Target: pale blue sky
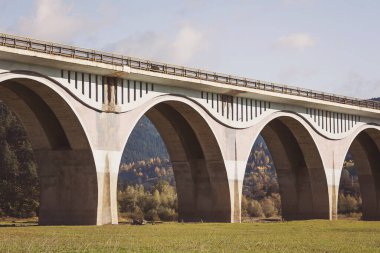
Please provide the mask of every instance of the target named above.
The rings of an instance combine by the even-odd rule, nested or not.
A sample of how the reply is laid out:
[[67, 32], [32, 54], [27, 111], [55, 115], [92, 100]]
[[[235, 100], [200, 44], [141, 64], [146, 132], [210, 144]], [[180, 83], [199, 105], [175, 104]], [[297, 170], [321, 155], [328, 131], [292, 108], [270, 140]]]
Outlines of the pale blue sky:
[[8, 33], [65, 43], [83, 47], [109, 51], [137, 57], [193, 67], [292, 85], [345, 95], [365, 98], [380, 96], [380, 0], [252, 0], [218, 1], [187, 0], [183, 1], [165, 0], [158, 1], [84, 0], [80, 1], [64, 0], [0, 0], [0, 32]]

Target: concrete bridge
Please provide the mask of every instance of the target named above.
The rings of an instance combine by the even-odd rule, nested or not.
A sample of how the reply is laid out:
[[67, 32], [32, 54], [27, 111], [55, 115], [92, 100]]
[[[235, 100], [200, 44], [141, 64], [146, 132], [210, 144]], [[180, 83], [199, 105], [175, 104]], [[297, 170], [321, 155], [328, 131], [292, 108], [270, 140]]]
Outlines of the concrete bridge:
[[178, 195], [179, 219], [227, 222], [239, 222], [241, 218], [241, 202], [244, 173], [251, 149], [258, 135], [262, 134], [270, 150], [277, 170], [284, 219], [335, 219], [337, 215], [337, 202], [340, 177], [346, 154], [350, 149], [358, 168], [364, 219], [380, 220], [380, 104], [373, 101], [367, 101], [215, 73], [137, 59], [1, 34], [0, 39], [0, 97], [17, 115], [25, 127], [33, 147], [41, 181], [40, 224], [118, 224], [117, 203], [117, 181], [121, 156], [129, 136], [138, 120], [144, 115], [148, 116], [160, 133], [167, 147], [173, 167]]

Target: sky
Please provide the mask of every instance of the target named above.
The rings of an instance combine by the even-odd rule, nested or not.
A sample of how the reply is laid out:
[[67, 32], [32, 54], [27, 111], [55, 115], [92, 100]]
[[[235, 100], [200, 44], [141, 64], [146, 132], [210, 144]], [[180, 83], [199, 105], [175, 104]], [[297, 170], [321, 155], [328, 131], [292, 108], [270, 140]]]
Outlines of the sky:
[[226, 0], [222, 1], [210, 0], [166, 0], [154, 1], [142, 0], [136, 1], [118, 0], [0, 0], [0, 32], [29, 37], [121, 54], [151, 60], [197, 68], [234, 75], [360, 98], [380, 97], [380, 0]]

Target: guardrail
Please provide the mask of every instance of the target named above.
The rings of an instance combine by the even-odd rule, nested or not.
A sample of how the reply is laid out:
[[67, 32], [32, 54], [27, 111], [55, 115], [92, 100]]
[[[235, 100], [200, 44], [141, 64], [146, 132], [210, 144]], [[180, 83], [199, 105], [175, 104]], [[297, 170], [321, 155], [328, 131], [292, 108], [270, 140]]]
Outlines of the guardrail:
[[156, 62], [118, 55], [92, 50], [37, 40], [16, 36], [5, 34], [0, 34], [0, 45], [3, 46], [39, 52], [73, 58], [121, 66], [128, 66], [132, 68], [173, 75], [226, 84], [245, 87], [279, 93], [292, 95], [316, 99], [326, 101], [375, 109], [380, 109], [380, 102], [369, 100], [365, 100], [312, 90], [283, 85], [246, 78], [228, 75], [207, 71]]

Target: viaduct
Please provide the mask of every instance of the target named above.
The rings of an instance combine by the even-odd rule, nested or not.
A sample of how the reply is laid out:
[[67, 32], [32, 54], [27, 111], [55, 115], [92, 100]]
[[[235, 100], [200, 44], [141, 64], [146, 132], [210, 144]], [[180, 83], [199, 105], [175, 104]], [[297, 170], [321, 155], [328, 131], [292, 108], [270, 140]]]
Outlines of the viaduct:
[[161, 135], [168, 150], [173, 167], [178, 194], [179, 218], [186, 221], [197, 220], [216, 222], [241, 222], [241, 211], [242, 186], [247, 161], [252, 147], [259, 133], [263, 136], [270, 150], [277, 171], [284, 219], [335, 219], [337, 215], [337, 205], [339, 184], [343, 164], [348, 150], [353, 155], [358, 171], [362, 197], [363, 218], [369, 220], [380, 220], [380, 103], [287, 86], [116, 55], [8, 35], [0, 33], [0, 99], [16, 113], [27, 131], [39, 169], [41, 189], [39, 221], [41, 225], [64, 224], [84, 224], [97, 225], [118, 223], [117, 202], [117, 182], [121, 156], [129, 136], [138, 120], [145, 115], [151, 120]]

